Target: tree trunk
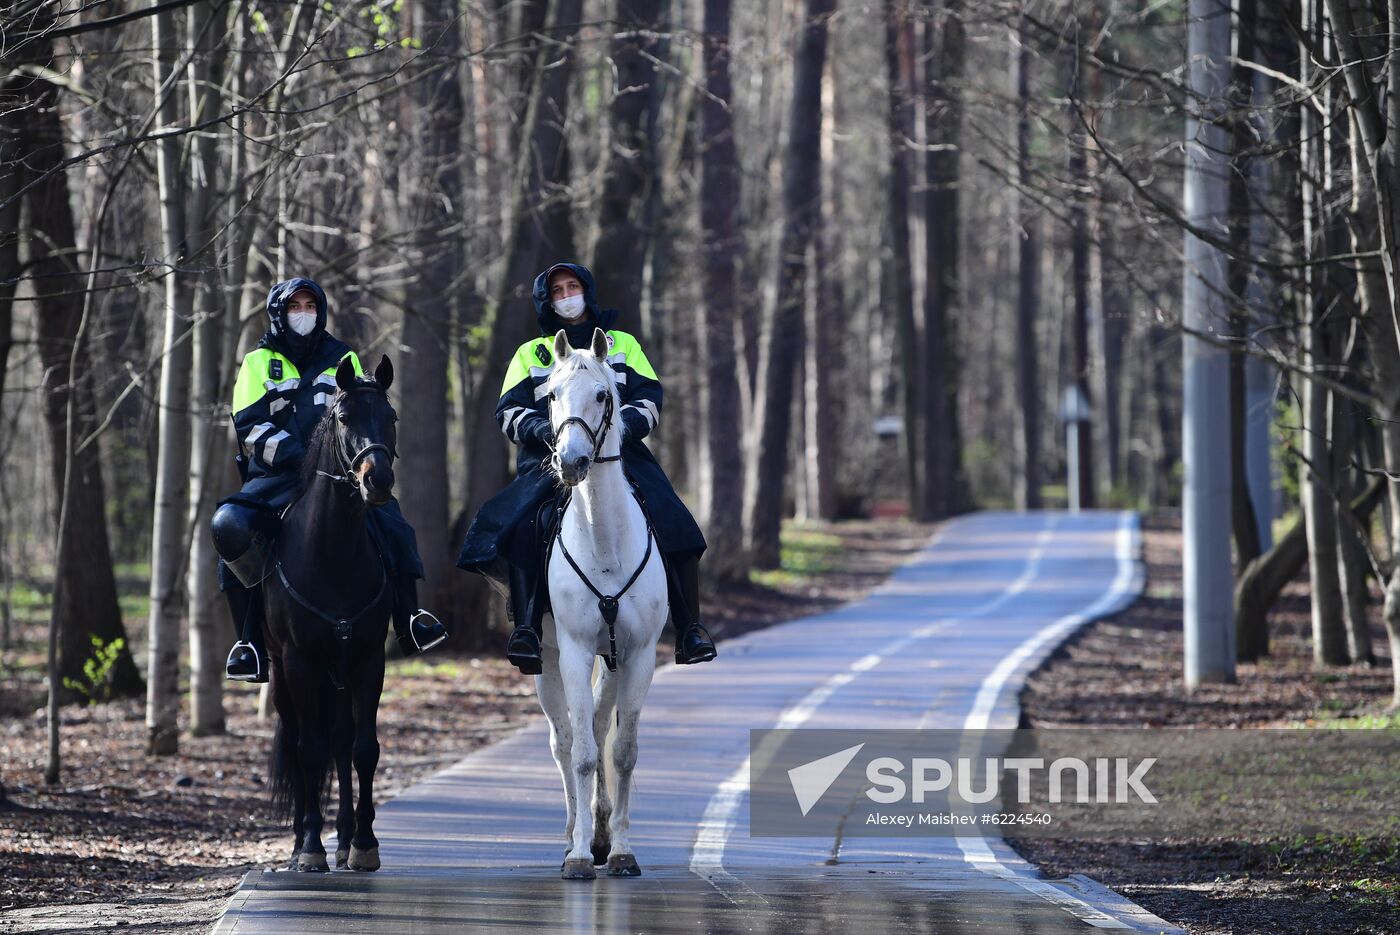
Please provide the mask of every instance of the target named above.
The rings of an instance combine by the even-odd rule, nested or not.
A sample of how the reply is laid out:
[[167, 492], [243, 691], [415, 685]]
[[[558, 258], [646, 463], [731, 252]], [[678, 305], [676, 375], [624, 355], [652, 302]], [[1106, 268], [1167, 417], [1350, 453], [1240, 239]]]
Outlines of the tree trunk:
[[[1094, 409], [1104, 404], [1092, 394], [1090, 382], [1090, 230], [1088, 206], [1090, 181], [1088, 175], [1087, 139], [1081, 124], [1084, 119], [1080, 106], [1076, 55], [1075, 71], [1070, 78], [1068, 173], [1072, 188], [1069, 207], [1070, 219], [1072, 306], [1070, 371], [1066, 376], [1065, 387], [1074, 385]], [[1093, 508], [1096, 504], [1094, 441], [1094, 420], [1081, 419], [1073, 434], [1077, 449], [1074, 453], [1077, 464], [1077, 502], [1081, 508]], [[1067, 477], [1067, 484], [1076, 480]]]
[[[190, 541], [187, 586], [189, 611], [190, 731], [193, 736], [224, 733], [225, 723], [222, 701], [224, 651], [228, 629], [215, 575], [217, 557], [207, 528], [213, 505], [222, 483], [223, 434], [216, 423], [222, 398], [224, 361], [223, 310], [216, 267], [209, 259], [214, 250], [204, 242], [210, 237], [207, 221], [213, 199], [212, 192], [219, 165], [214, 136], [206, 134], [196, 139], [190, 161], [187, 219], [192, 245], [202, 252], [193, 260], [203, 269], [197, 289], [192, 356], [194, 363], [194, 414], [190, 431], [189, 516]], [[222, 67], [218, 59], [225, 54], [221, 46], [218, 51], [195, 57], [188, 69], [191, 100], [195, 102], [195, 120], [221, 108]], [[226, 33], [212, 30], [214, 3], [200, 2], [191, 7], [188, 19], [189, 47], [204, 48]]]
[[[116, 696], [136, 696], [146, 689], [130, 651], [117, 598], [105, 518], [105, 502], [98, 446], [79, 447], [96, 424], [91, 384], [91, 366], [86, 349], [86, 335], [80, 335], [83, 301], [79, 271], [75, 261], [76, 241], [66, 173], [58, 170], [64, 148], [55, 86], [34, 81], [28, 85], [28, 120], [31, 136], [29, 173], [42, 180], [25, 195], [34, 235], [27, 243], [31, 277], [42, 286], [37, 290], [36, 336], [43, 374], [43, 415], [51, 451], [50, 480], [60, 500], [53, 505], [54, 520], [62, 529], [62, 540], [57, 547], [61, 557], [56, 570], [52, 622], [58, 638], [56, 694], [62, 694], [65, 679], [84, 680], [83, 663], [92, 656], [94, 638], [109, 646], [119, 639], [124, 644], [113, 669], [111, 687]], [[73, 405], [71, 470], [69, 465], [70, 429], [68, 414], [70, 393]], [[66, 520], [60, 522], [65, 478], [68, 486]]]
[[920, 365], [919, 338], [914, 310], [911, 251], [908, 210], [910, 195], [908, 142], [914, 137], [911, 103], [914, 63], [913, 28], [906, 0], [885, 0], [886, 58], [888, 84], [888, 129], [890, 169], [887, 182], [886, 231], [891, 253], [887, 269], [899, 348], [900, 386], [903, 404], [904, 448], [910, 515], [921, 515], [924, 463], [922, 455], [923, 375]]
[[[1025, 194], [1016, 196], [1014, 231], [1019, 245], [1015, 365], [1019, 427], [1016, 463], [1015, 501], [1018, 509], [1041, 509], [1041, 459], [1040, 442], [1041, 396], [1036, 329], [1040, 302], [1040, 219], [1034, 208], [1028, 207]], [[1013, 68], [1018, 106], [1017, 137], [1017, 178], [1019, 190], [1023, 192], [1031, 187], [1030, 51], [1028, 30], [1024, 14], [1018, 19], [1017, 32], [1013, 39]]]
[[849, 369], [836, 349], [842, 342], [837, 328], [846, 308], [843, 292], [844, 279], [839, 268], [838, 228], [835, 176], [838, 164], [836, 158], [835, 71], [836, 57], [831, 55], [822, 80], [821, 191], [821, 209], [812, 245], [814, 275], [810, 276], [806, 310], [803, 376], [803, 413], [806, 442], [800, 450], [804, 488], [804, 517], [830, 521], [837, 516], [836, 473], [839, 422], [833, 387]]
[[[1228, 408], [1220, 405], [1229, 395], [1229, 354], [1192, 333], [1221, 333], [1228, 327], [1223, 298], [1229, 288], [1223, 251], [1187, 231], [1185, 237], [1182, 310], [1184, 399], [1182, 437], [1185, 482], [1183, 493], [1185, 680], [1188, 691], [1204, 683], [1233, 681], [1235, 660], [1232, 571], [1230, 557], [1230, 442]], [[1188, 30], [1188, 90], [1184, 214], [1191, 224], [1224, 236], [1228, 209], [1227, 137], [1218, 118], [1228, 78], [1231, 27], [1228, 3], [1223, 0], [1190, 0]]]
[[[1345, 627], [1347, 656], [1351, 662], [1374, 665], [1375, 661], [1370, 635], [1367, 609], [1369, 601], [1369, 561], [1356, 525], [1343, 509], [1335, 509], [1337, 553], [1338, 562], [1337, 569]], [[1356, 494], [1353, 472], [1349, 470], [1348, 463], [1358, 449], [1356, 427], [1355, 404], [1333, 393], [1331, 419], [1333, 454], [1331, 465], [1334, 476], [1338, 481], [1335, 490], [1348, 500]], [[1353, 355], [1352, 366], [1359, 364]]]
[[661, 38], [668, 30], [670, 0], [618, 0], [617, 31], [631, 33], [614, 39], [612, 49], [615, 91], [610, 107], [611, 141], [608, 170], [598, 210], [600, 230], [592, 266], [601, 302], [634, 316], [642, 310], [644, 264], [656, 232], [647, 222], [646, 207], [660, 181], [656, 148], [660, 131], [657, 125], [664, 89], [661, 73], [654, 61], [665, 59], [667, 42]]
[[757, 428], [748, 466], [745, 499], [746, 538], [753, 566], [766, 569], [778, 568], [780, 558], [779, 536], [784, 503], [783, 486], [791, 429], [792, 392], [797, 355], [801, 348], [808, 253], [820, 204], [821, 83], [827, 38], [827, 21], [834, 8], [834, 0], [806, 0], [794, 64], [789, 137], [784, 156], [783, 201], [783, 226], [777, 275], [777, 299], [762, 334], [756, 411]]
[[[1229, 386], [1232, 529], [1236, 570], [1240, 572], [1259, 555], [1262, 549], [1252, 496], [1248, 466], [1250, 460], [1246, 353], [1250, 324], [1247, 302], [1250, 283], [1257, 275], [1251, 263], [1233, 257], [1229, 262], [1230, 291], [1236, 305], [1230, 316], [1231, 348]], [[1251, 245], [1251, 163], [1248, 152], [1253, 142], [1252, 127], [1245, 119], [1234, 120], [1229, 184], [1230, 243], [1238, 256], [1246, 255]], [[1239, 60], [1233, 65], [1232, 84], [1237, 97], [1236, 106], [1240, 113], [1245, 113], [1250, 104], [1252, 71], [1243, 64], [1254, 60], [1255, 0], [1239, 0], [1237, 9], [1236, 54]]]
[[[163, 252], [168, 268], [164, 278], [164, 335], [161, 347], [160, 403], [150, 591], [149, 679], [146, 715], [148, 754], [171, 755], [178, 751], [180, 623], [183, 610], [183, 571], [187, 474], [191, 441], [189, 407], [191, 349], [185, 334], [191, 323], [190, 291], [180, 268], [185, 267], [189, 252], [184, 219], [184, 193], [179, 168], [179, 140], [173, 136], [155, 143]], [[173, 12], [166, 11], [152, 15], [153, 88], [159, 98], [167, 81], [173, 81], [172, 64], [176, 48]], [[160, 107], [157, 129], [175, 126], [179, 119], [177, 94], [169, 93]]]
[[926, 3], [930, 18], [925, 22], [925, 101], [928, 151], [925, 158], [925, 280], [922, 352], [922, 437], [921, 520], [942, 518], [958, 510], [966, 500], [961, 469], [961, 438], [957, 423], [957, 373], [954, 353], [953, 324], [959, 300], [962, 89], [965, 42], [960, 0], [945, 0], [935, 31], [935, 3]]
[[730, 0], [705, 0], [703, 38], [705, 95], [700, 103], [701, 134], [708, 144], [701, 148], [700, 218], [707, 258], [703, 265], [705, 313], [700, 322], [704, 352], [702, 383], [708, 462], [700, 497], [700, 514], [709, 547], [705, 567], [719, 581], [744, 580], [748, 569], [743, 547], [742, 514], [733, 501], [733, 492], [743, 489], [739, 368], [736, 352], [738, 257], [743, 242], [737, 221], [742, 181], [734, 135], [732, 112], [733, 92], [730, 69]]
[[449, 336], [460, 286], [460, 224], [463, 202], [461, 137], [464, 110], [459, 76], [461, 45], [458, 25], [459, 7], [453, 0], [414, 0], [411, 9], [415, 35], [423, 38], [425, 48], [415, 65], [423, 74], [415, 84], [410, 107], [412, 152], [406, 160], [399, 192], [408, 203], [402, 214], [411, 233], [416, 274], [407, 284], [398, 373], [400, 429], [408, 452], [401, 464], [403, 482], [399, 492], [404, 514], [414, 526], [425, 575], [419, 594], [420, 604], [442, 615], [465, 620], [453, 607], [455, 577], [448, 537], [450, 510], [448, 471]]
[[[1253, 661], [1269, 654], [1267, 614], [1286, 585], [1295, 578], [1308, 558], [1305, 524], [1299, 522], [1270, 548], [1246, 567], [1239, 577], [1234, 596], [1234, 601], [1240, 661]], [[1376, 478], [1348, 504], [1356, 523], [1365, 526], [1369, 524], [1371, 514], [1382, 499], [1386, 486], [1382, 479]]]

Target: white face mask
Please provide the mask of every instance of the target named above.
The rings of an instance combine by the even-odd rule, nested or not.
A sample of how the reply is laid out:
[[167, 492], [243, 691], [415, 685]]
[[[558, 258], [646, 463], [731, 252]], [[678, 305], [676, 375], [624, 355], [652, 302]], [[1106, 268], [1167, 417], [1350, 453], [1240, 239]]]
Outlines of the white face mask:
[[583, 295], [574, 295], [552, 302], [554, 309], [558, 316], [568, 321], [573, 321], [581, 317], [585, 310], [585, 301]]
[[310, 334], [315, 329], [317, 316], [315, 312], [292, 312], [287, 315], [289, 328], [296, 334], [302, 336]]

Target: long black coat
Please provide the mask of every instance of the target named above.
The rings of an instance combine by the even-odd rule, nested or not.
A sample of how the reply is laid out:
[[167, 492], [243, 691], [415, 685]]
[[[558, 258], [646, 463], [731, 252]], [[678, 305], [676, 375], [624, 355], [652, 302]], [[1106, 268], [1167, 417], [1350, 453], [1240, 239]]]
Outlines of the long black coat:
[[563, 327], [573, 348], [588, 348], [594, 328], [602, 328], [620, 349], [611, 363], [618, 374], [622, 416], [629, 432], [621, 450], [624, 472], [640, 493], [663, 553], [701, 553], [707, 546], [698, 524], [675, 492], [668, 477], [642, 440], [655, 424], [661, 403], [661, 386], [632, 335], [611, 329], [619, 313], [597, 306], [591, 273], [584, 267], [563, 263], [582, 281], [588, 313], [582, 323], [567, 326], [554, 313], [548, 301], [547, 280], [554, 267], [537, 277], [533, 295], [542, 336], [518, 348], [497, 406], [497, 420], [507, 438], [518, 445], [515, 477], [507, 487], [483, 504], [470, 525], [458, 559], [458, 567], [505, 581], [505, 562], [537, 572], [537, 523], [541, 505], [552, 501], [559, 491], [548, 465], [549, 449], [527, 428], [532, 420], [548, 419], [547, 400], [535, 397], [535, 386], [543, 384], [552, 368], [552, 336]]

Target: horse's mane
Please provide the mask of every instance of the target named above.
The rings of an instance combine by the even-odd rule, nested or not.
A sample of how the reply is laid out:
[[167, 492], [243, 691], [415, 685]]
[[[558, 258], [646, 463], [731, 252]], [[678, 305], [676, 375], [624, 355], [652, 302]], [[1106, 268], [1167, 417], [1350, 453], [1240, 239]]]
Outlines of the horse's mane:
[[[336, 428], [334, 399], [341, 393], [338, 389], [333, 396], [331, 404], [327, 405], [320, 420], [315, 427], [307, 444], [307, 450], [301, 464], [299, 476], [299, 490], [304, 493], [316, 478], [316, 473], [320, 466], [320, 459], [327, 444], [334, 444]], [[366, 376], [357, 376], [356, 385], [378, 386], [373, 378]]]
[[299, 490], [304, 493], [316, 478], [324, 448], [328, 443], [333, 444], [335, 436], [335, 408], [333, 403], [327, 406], [320, 420], [314, 429], [307, 445], [307, 450], [300, 467], [299, 482]]
[[557, 363], [548, 381], [550, 388], [554, 387], [565, 378], [571, 377], [578, 371], [583, 370], [597, 378], [600, 382], [616, 391], [616, 374], [611, 365], [605, 360], [597, 360], [590, 351], [574, 349], [572, 354]]

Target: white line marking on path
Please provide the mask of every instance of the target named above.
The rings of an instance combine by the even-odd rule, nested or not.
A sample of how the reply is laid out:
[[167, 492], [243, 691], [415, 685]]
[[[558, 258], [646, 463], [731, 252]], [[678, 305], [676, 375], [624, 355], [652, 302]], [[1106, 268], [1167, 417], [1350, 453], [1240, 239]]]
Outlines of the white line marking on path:
[[[834, 692], [852, 681], [860, 674], [874, 668], [885, 658], [897, 655], [914, 643], [959, 621], [993, 612], [1024, 591], [1038, 574], [1040, 563], [1059, 518], [1056, 514], [1047, 514], [1047, 523], [1038, 536], [1022, 573], [1009, 588], [966, 613], [933, 621], [852, 664], [848, 669], [831, 676], [811, 691], [796, 704], [783, 711], [774, 729], [792, 729], [804, 724]], [[726, 885], [754, 892], [723, 868], [723, 858], [728, 839], [735, 825], [738, 809], [750, 785], [751, 755], [721, 784], [708, 803], [698, 829], [690, 860], [691, 871], [708, 880], [724, 893]], [[952, 524], [947, 524], [925, 549], [932, 548]]]
[[[1108, 590], [1086, 609], [1062, 617], [1027, 639], [1001, 662], [983, 682], [964, 724], [964, 731], [989, 729], [991, 716], [1009, 681], [1031, 656], [1049, 644], [1060, 640], [1077, 627], [1121, 608], [1126, 597], [1137, 593], [1141, 586], [1141, 573], [1135, 558], [1138, 529], [1133, 513], [1124, 512], [1120, 517], [1116, 546], [1117, 573]], [[1131, 927], [1045, 881], [1020, 874], [1001, 863], [982, 837], [956, 836], [956, 841], [967, 862], [978, 869], [1007, 880], [1057, 905], [1096, 928], [1127, 929]]]

